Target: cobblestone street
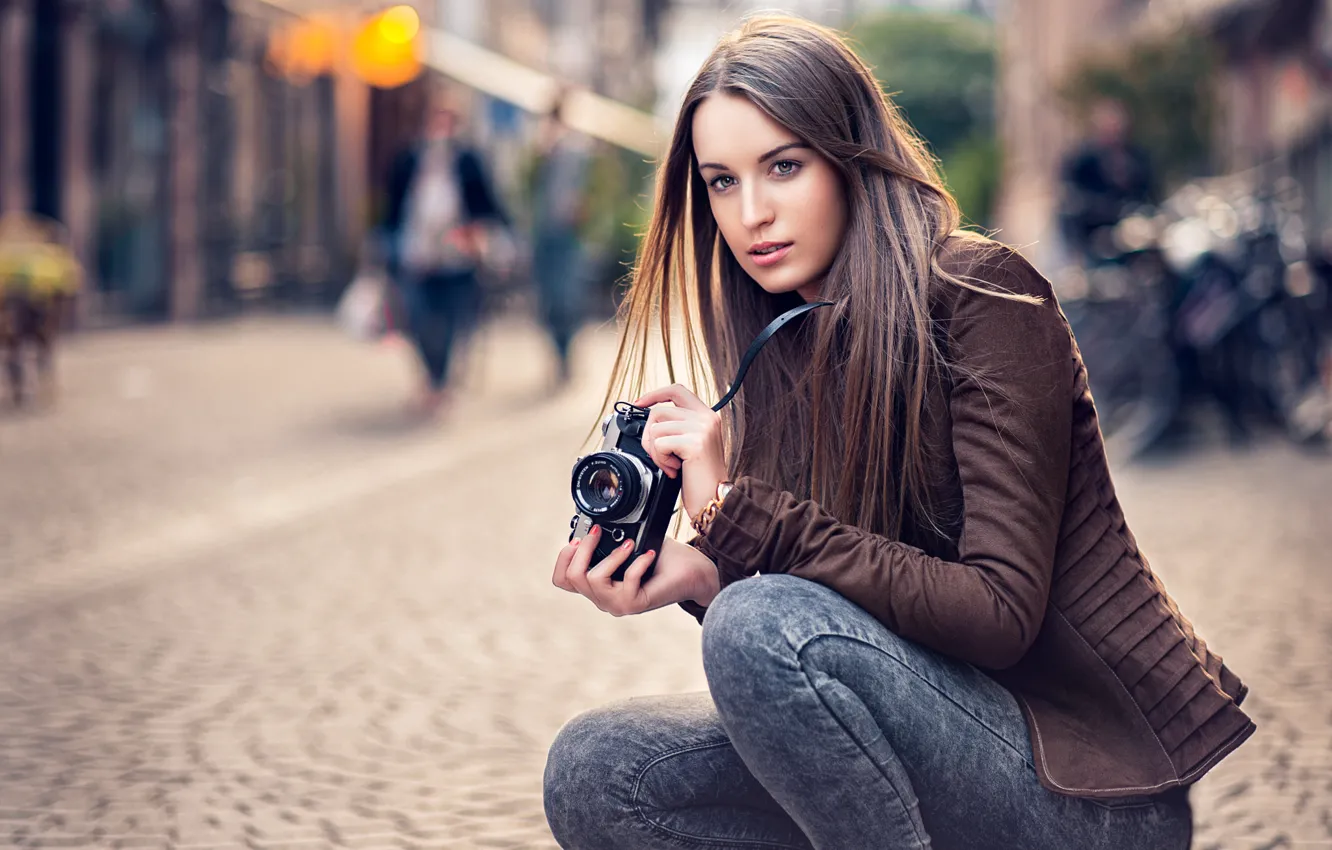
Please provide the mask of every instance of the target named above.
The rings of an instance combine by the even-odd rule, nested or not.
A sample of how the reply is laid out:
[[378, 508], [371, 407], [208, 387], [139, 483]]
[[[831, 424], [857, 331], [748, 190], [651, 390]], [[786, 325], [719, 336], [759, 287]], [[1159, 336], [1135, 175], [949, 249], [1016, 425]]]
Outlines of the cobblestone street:
[[[540, 806], [541, 773], [548, 744], [568, 716], [616, 697], [703, 689], [697, 623], [676, 609], [617, 620], [550, 586], [550, 569], [570, 516], [568, 474], [601, 396], [612, 350], [608, 331], [590, 331], [580, 340], [578, 380], [560, 396], [543, 394], [549, 360], [542, 341], [520, 321], [492, 326], [479, 338], [458, 405], [442, 425], [411, 427], [398, 411], [410, 387], [411, 358], [404, 347], [353, 343], [321, 319], [272, 319], [199, 327], [109, 331], [72, 338], [61, 357], [62, 399], [51, 412], [0, 412], [0, 803], [0, 846], [232, 848], [554, 848]], [[1332, 847], [1332, 461], [1273, 443], [1235, 454], [1218, 448], [1119, 470], [1116, 480], [1134, 533], [1185, 612], [1252, 689], [1246, 705], [1260, 731], [1194, 790], [1198, 850]]]

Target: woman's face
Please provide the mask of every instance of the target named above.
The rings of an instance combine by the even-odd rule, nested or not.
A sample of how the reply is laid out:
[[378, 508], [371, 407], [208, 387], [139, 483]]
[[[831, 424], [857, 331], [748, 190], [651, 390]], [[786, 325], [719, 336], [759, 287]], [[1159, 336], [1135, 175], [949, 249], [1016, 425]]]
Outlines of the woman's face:
[[795, 291], [808, 301], [817, 297], [821, 282], [841, 246], [847, 224], [845, 193], [840, 176], [832, 164], [742, 96], [714, 92], [698, 105], [692, 123], [694, 151], [702, 178], [707, 184], [711, 209], [724, 240], [744, 270], [766, 291], [774, 294]]

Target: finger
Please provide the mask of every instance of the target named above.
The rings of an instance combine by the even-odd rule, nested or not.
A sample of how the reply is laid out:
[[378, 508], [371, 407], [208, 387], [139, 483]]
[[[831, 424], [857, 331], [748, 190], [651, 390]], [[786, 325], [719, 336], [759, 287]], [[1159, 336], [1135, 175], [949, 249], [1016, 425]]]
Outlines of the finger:
[[595, 592], [604, 593], [611, 590], [614, 583], [612, 578], [613, 574], [625, 561], [634, 550], [634, 540], [627, 540], [621, 544], [608, 556], [590, 570], [587, 575], [589, 584]]
[[[677, 420], [668, 422], [657, 422], [644, 432], [645, 440], [643, 447], [656, 464], [666, 472], [672, 479], [686, 460], [672, 453], [669, 445], [661, 446], [661, 438], [677, 437], [696, 432], [699, 426], [692, 421]], [[651, 443], [651, 449], [646, 448]]]
[[551, 582], [557, 587], [569, 592], [577, 592], [567, 581], [565, 577], [569, 564], [577, 550], [581, 540], [576, 538], [561, 549], [556, 562]]
[[590, 560], [593, 556], [602, 531], [600, 526], [594, 525], [585, 537], [578, 547], [566, 570], [566, 582], [581, 594], [596, 602], [595, 596], [588, 584], [587, 575]]
[[654, 446], [659, 453], [676, 456], [682, 463], [688, 461], [697, 455], [700, 443], [697, 433], [690, 432], [682, 434], [671, 435], [654, 438]]
[[633, 541], [625, 541], [586, 574], [587, 583], [594, 602], [601, 610], [619, 616], [619, 610], [623, 604], [617, 584], [612, 577], [633, 551]]
[[711, 410], [694, 393], [682, 385], [677, 383], [647, 393], [634, 402], [637, 407], [649, 407], [664, 401], [668, 401], [679, 407], [698, 411]]
[[626, 595], [631, 599], [637, 599], [641, 593], [643, 576], [656, 558], [656, 550], [649, 550], [633, 560], [625, 572], [621, 589], [622, 594]]
[[650, 425], [645, 429], [641, 444], [651, 460], [670, 477], [674, 477], [682, 465], [681, 460], [668, 453], [657, 448], [654, 427]]
[[625, 569], [623, 580], [613, 587], [602, 599], [606, 611], [617, 617], [635, 614], [648, 610], [648, 599], [641, 586], [643, 576], [655, 557], [655, 551], [650, 550], [634, 559]]
[[695, 420], [677, 420], [661, 421], [650, 424], [645, 432], [655, 440], [656, 438], [697, 432], [701, 425]]
[[648, 417], [643, 429], [644, 439], [648, 440], [656, 430], [657, 426], [665, 422], [682, 421], [689, 421], [690, 418], [699, 416], [696, 412], [686, 410], [670, 405], [659, 405], [650, 409]]
[[650, 408], [648, 420], [649, 423], [693, 418], [699, 416], [699, 411], [668, 404], [658, 404]]

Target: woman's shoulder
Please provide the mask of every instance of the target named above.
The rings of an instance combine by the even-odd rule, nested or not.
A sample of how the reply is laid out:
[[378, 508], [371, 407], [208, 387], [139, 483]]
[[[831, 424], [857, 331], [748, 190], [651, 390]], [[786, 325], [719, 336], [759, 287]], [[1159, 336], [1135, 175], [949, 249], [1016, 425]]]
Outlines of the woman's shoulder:
[[978, 235], [961, 233], [948, 239], [937, 258], [933, 300], [931, 316], [949, 341], [949, 350], [957, 357], [977, 356], [987, 360], [1006, 350], [1021, 351], [1032, 357], [1043, 348], [1054, 359], [1065, 359], [1071, 342], [1069, 329], [1051, 284], [1012, 246]]
[[975, 287], [998, 294], [1023, 295], [1051, 301], [1054, 295], [1050, 284], [1016, 248], [978, 233], [959, 230], [950, 235], [941, 247], [938, 254], [938, 268], [955, 280], [942, 282], [947, 290], [959, 297], [979, 294], [970, 287]]

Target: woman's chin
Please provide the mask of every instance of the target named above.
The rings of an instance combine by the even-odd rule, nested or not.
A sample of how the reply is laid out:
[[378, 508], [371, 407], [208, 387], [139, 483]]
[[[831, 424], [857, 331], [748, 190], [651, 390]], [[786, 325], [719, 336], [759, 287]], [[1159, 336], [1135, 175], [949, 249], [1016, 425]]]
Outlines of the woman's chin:
[[798, 291], [805, 287], [809, 280], [802, 276], [790, 275], [765, 275], [750, 273], [752, 277], [762, 290], [772, 295], [780, 295]]

